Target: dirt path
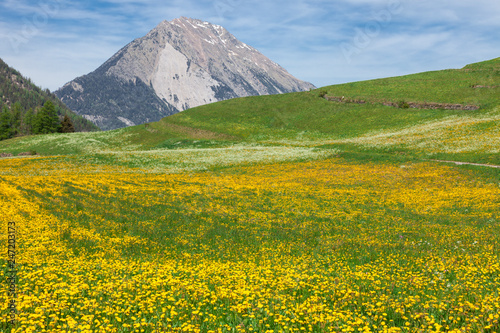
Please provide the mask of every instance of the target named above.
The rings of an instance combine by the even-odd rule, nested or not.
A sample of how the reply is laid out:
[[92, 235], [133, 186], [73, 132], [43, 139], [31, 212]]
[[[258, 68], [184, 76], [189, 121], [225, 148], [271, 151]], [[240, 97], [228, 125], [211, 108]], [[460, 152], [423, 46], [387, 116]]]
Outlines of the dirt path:
[[446, 163], [453, 163], [457, 165], [470, 165], [487, 167], [494, 168], [500, 168], [500, 165], [495, 165], [485, 164], [466, 162], [453, 161], [443, 160], [428, 160], [430, 161]]

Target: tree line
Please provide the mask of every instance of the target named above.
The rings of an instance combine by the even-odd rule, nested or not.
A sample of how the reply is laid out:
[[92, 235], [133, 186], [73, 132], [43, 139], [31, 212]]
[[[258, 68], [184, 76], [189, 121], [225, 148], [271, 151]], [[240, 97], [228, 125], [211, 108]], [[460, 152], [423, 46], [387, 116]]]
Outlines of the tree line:
[[0, 140], [3, 140], [18, 136], [37, 134], [64, 133], [69, 133], [76, 132], [73, 123], [67, 115], [59, 116], [55, 105], [50, 100], [45, 103], [41, 109], [34, 111], [31, 107], [28, 111], [24, 112], [20, 102], [15, 102], [10, 109], [4, 104], [0, 116]]

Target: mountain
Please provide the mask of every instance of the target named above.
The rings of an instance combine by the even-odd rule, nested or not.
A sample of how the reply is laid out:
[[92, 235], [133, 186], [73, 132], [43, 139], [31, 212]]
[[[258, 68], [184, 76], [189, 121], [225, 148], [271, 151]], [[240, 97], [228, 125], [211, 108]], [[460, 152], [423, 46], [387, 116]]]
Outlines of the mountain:
[[95, 71], [87, 75], [77, 78], [55, 92], [72, 110], [92, 121], [104, 130], [112, 129], [155, 121], [172, 114], [197, 106], [237, 97], [277, 94], [310, 90], [315, 87], [311, 84], [297, 79], [280, 66], [267, 58], [255, 49], [238, 40], [223, 27], [199, 20], [182, 17], [169, 22], [163, 21], [145, 36], [133, 41], [119, 51]]
[[[18, 122], [22, 122], [22, 118], [30, 109], [35, 112], [43, 106], [45, 102], [50, 101], [55, 105], [57, 112], [60, 117], [68, 116], [71, 120], [74, 126], [75, 130], [79, 132], [97, 131], [100, 129], [91, 122], [83, 117], [76, 114], [72, 111], [53, 94], [48, 89], [44, 90], [36, 85], [29, 79], [23, 76], [20, 72], [9, 66], [0, 58], [0, 110], [6, 108], [14, 113], [17, 113]], [[21, 131], [17, 129], [17, 135], [28, 134], [28, 131]]]

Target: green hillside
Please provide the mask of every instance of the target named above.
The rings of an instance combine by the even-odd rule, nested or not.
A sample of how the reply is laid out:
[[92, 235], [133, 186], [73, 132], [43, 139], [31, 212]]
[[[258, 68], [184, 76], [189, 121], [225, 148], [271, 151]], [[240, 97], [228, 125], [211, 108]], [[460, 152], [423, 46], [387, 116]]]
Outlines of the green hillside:
[[388, 100], [398, 102], [402, 100], [408, 101], [421, 102], [455, 103], [479, 105], [482, 109], [493, 107], [499, 104], [500, 90], [500, 57], [492, 60], [470, 65], [458, 70], [448, 70], [428, 72], [399, 77], [352, 83], [327, 87], [328, 94], [337, 95], [345, 95], [353, 98], [380, 101]]
[[0, 156], [30, 152], [45, 156], [0, 159], [0, 242], [9, 247], [0, 258], [0, 269], [8, 284], [0, 292], [4, 305], [0, 310], [0, 332], [311, 332], [500, 332], [500, 222], [500, 168], [454, 164], [432, 159], [500, 164], [500, 107], [498, 59], [465, 68], [326, 87], [305, 93], [235, 99], [192, 109], [154, 123], [105, 132], [58, 134], [21, 137], [0, 142]]
[[[500, 88], [500, 57], [492, 60], [466, 66], [462, 69], [437, 71], [404, 76], [329, 86], [308, 92], [279, 95], [240, 98], [202, 106], [165, 118], [158, 122], [102, 133], [84, 133], [20, 139], [0, 143], [0, 152], [16, 152], [34, 150], [41, 154], [65, 154], [106, 151], [139, 151], [159, 149], [226, 146], [235, 144], [282, 145], [333, 148], [349, 153], [394, 153], [427, 158], [446, 158], [500, 164], [499, 154]], [[439, 108], [404, 108], [413, 103], [419, 105], [433, 105]], [[466, 109], [445, 109], [449, 105], [458, 105]], [[334, 100], [326, 100], [323, 96], [330, 97]]]
[[[261, 140], [265, 137], [274, 138], [292, 138], [296, 135], [305, 131], [310, 138], [322, 134], [332, 138], [352, 138], [376, 130], [383, 130], [411, 125], [417, 122], [453, 116], [474, 116], [492, 110], [500, 104], [500, 57], [493, 60], [468, 66], [460, 70], [448, 70], [375, 80], [351, 83], [326, 87], [311, 92], [238, 99], [203, 106], [163, 119], [160, 123], [160, 127], [166, 127], [171, 124], [204, 129], [247, 140]], [[480, 107], [479, 112], [464, 112], [460, 110], [430, 110], [426, 109], [410, 110], [384, 106], [383, 101], [399, 102], [403, 100], [410, 102], [460, 103], [465, 105], [472, 104]], [[343, 96], [347, 99], [364, 100], [371, 103], [362, 104], [350, 103], [336, 103], [317, 98], [320, 91], [332, 96]], [[479, 86], [486, 88], [475, 88]]]

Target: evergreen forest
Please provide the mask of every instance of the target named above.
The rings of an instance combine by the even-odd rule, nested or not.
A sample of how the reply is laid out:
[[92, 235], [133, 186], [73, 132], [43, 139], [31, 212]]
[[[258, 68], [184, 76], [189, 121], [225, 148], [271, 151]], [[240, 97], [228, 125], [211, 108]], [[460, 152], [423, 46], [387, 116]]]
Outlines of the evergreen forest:
[[18, 71], [10, 67], [0, 58], [0, 140], [4, 140], [17, 136], [21, 136], [37, 134], [44, 134], [60, 132], [80, 132], [99, 131], [98, 127], [88, 120], [76, 114], [47, 89], [43, 89], [37, 86], [28, 78], [23, 77]]

